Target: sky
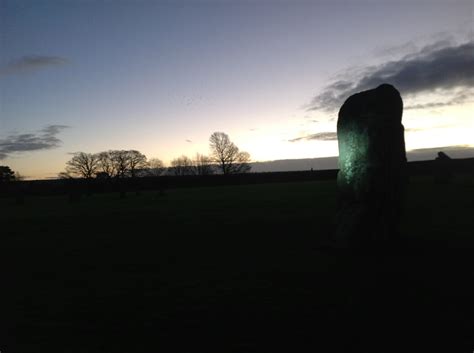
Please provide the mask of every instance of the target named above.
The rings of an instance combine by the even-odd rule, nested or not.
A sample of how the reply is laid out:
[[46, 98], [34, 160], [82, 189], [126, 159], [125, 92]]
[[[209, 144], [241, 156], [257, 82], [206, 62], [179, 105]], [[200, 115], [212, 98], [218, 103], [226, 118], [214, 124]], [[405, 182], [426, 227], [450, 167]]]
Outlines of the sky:
[[198, 0], [149, 1], [143, 0], [0, 0], [0, 165], [7, 165], [27, 178], [53, 178], [63, 170], [72, 153], [80, 151], [93, 153], [113, 149], [137, 149], [150, 158], [159, 158], [167, 164], [180, 155], [209, 154], [209, 136], [216, 131], [224, 131], [241, 150], [249, 152], [253, 161], [337, 156], [336, 124], [338, 109], [351, 94], [375, 87], [384, 82], [393, 84], [401, 93], [404, 103], [403, 120], [407, 150], [458, 146], [472, 152], [474, 144], [474, 75], [473, 2], [469, 0], [348, 0], [344, 1]]

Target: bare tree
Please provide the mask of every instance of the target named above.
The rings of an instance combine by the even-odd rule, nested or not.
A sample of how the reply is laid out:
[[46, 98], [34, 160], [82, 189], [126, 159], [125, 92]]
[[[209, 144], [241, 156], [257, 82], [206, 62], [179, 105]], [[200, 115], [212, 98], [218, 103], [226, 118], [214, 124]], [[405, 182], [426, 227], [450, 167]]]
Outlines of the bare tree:
[[171, 163], [171, 170], [172, 174], [180, 176], [185, 175], [192, 175], [194, 174], [193, 161], [188, 157], [184, 155], [180, 157], [172, 160]]
[[250, 164], [251, 158], [249, 153], [244, 151], [239, 151], [236, 157], [236, 159], [231, 168], [232, 171], [233, 169], [233, 173], [245, 173], [250, 172], [251, 168]]
[[147, 170], [146, 175], [153, 176], [158, 176], [162, 175], [165, 169], [164, 164], [160, 159], [156, 158], [153, 158], [148, 161], [148, 166]]
[[82, 152], [77, 152], [67, 163], [66, 172], [71, 175], [75, 175], [84, 178], [90, 178], [94, 177], [98, 170], [99, 160], [97, 154], [86, 153]]
[[214, 173], [214, 169], [212, 161], [208, 156], [202, 155], [198, 153], [197, 153], [194, 160], [194, 170], [196, 175], [210, 175]]
[[250, 155], [246, 152], [240, 152], [238, 147], [232, 142], [230, 140], [228, 135], [222, 132], [214, 132], [210, 138], [210, 147], [212, 160], [217, 163], [222, 173], [227, 174], [242, 173], [250, 171], [251, 168], [249, 164], [250, 160]]
[[137, 176], [136, 174], [137, 170], [144, 169], [148, 167], [147, 160], [146, 156], [140, 152], [136, 150], [129, 150], [127, 154], [128, 160], [128, 167], [130, 171], [131, 177], [133, 177]]
[[91, 178], [95, 176], [99, 178], [106, 178], [117, 177], [121, 178], [130, 176], [134, 177], [137, 176], [138, 172], [148, 168], [147, 157], [137, 150], [109, 150], [109, 151], [92, 154], [81, 152], [75, 153], [73, 158], [67, 162], [66, 171], [60, 175], [61, 178], [78, 176], [85, 178]]
[[116, 177], [123, 178], [127, 176], [127, 173], [129, 169], [129, 162], [128, 151], [124, 150], [114, 150], [109, 152], [111, 156], [111, 160], [116, 174], [115, 175]]
[[98, 173], [101, 177], [106, 178], [110, 178], [115, 176], [116, 175], [116, 171], [114, 162], [112, 156], [112, 151], [108, 151], [106, 152], [101, 152], [97, 154], [99, 162], [98, 163]]

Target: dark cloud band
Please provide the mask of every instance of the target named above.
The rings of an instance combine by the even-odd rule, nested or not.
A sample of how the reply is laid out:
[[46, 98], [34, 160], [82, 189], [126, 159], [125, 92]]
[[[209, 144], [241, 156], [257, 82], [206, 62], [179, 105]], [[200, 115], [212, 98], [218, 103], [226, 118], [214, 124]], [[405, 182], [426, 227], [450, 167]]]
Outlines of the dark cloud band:
[[335, 132], [319, 132], [321, 133], [317, 133], [304, 136], [288, 140], [290, 141], [288, 142], [295, 142], [305, 140], [311, 140], [328, 141], [332, 141], [337, 140], [337, 133]]
[[[474, 42], [470, 42], [459, 45], [449, 45], [444, 41], [426, 47], [416, 53], [408, 55], [399, 60], [391, 61], [381, 65], [367, 68], [360, 73], [335, 82], [326, 87], [324, 92], [313, 98], [308, 108], [312, 110], [321, 110], [329, 112], [336, 111], [351, 94], [376, 87], [383, 83], [389, 83], [395, 86], [405, 96], [415, 95], [422, 92], [430, 92], [437, 90], [448, 91], [459, 88], [470, 88], [474, 86]], [[437, 106], [457, 104], [468, 99], [464, 95], [461, 100], [454, 100]], [[413, 109], [425, 108], [420, 105], [409, 107]]]
[[0, 76], [5, 75], [14, 74], [26, 71], [38, 70], [39, 69], [50, 66], [58, 66], [66, 64], [67, 60], [64, 58], [53, 56], [49, 56], [32, 55], [28, 56], [24, 56], [10, 62], [4, 66], [0, 68]]
[[0, 139], [0, 160], [8, 158], [11, 154], [51, 149], [61, 146], [62, 141], [56, 136], [64, 129], [69, 127], [65, 125], [50, 125], [35, 133], [11, 135], [3, 139]]

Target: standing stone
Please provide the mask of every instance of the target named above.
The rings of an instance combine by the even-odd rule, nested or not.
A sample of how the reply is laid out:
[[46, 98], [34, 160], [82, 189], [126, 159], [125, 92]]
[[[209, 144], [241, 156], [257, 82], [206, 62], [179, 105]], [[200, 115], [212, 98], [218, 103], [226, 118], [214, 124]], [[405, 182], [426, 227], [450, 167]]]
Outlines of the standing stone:
[[440, 152], [435, 160], [434, 169], [434, 179], [435, 183], [440, 184], [449, 184], [452, 179], [453, 175], [451, 170], [452, 166], [452, 159], [448, 155], [441, 151]]
[[406, 171], [406, 159], [404, 137], [404, 128], [401, 123], [403, 103], [399, 93], [392, 85], [383, 84], [374, 89], [354, 94], [345, 101], [339, 112], [337, 127], [339, 150], [338, 203], [336, 236], [339, 243], [352, 246], [368, 246], [396, 238], [398, 233]]

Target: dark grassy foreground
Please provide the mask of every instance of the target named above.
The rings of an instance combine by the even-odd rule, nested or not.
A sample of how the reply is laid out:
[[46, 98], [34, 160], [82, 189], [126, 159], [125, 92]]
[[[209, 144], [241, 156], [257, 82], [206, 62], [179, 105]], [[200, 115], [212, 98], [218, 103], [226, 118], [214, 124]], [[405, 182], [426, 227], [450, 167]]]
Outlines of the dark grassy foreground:
[[435, 185], [430, 177], [411, 180], [402, 231], [404, 237], [393, 250], [364, 255], [331, 248], [327, 241], [333, 227], [336, 187], [333, 181], [169, 190], [161, 197], [158, 192], [148, 192], [120, 199], [118, 194], [83, 196], [78, 204], [70, 204], [67, 197], [29, 198], [24, 205], [16, 205], [14, 199], [1, 199], [1, 259], [0, 350], [7, 353], [52, 352], [275, 352], [397, 352], [439, 350], [450, 352], [471, 352], [474, 347], [474, 185], [472, 178], [457, 177], [452, 185]]

